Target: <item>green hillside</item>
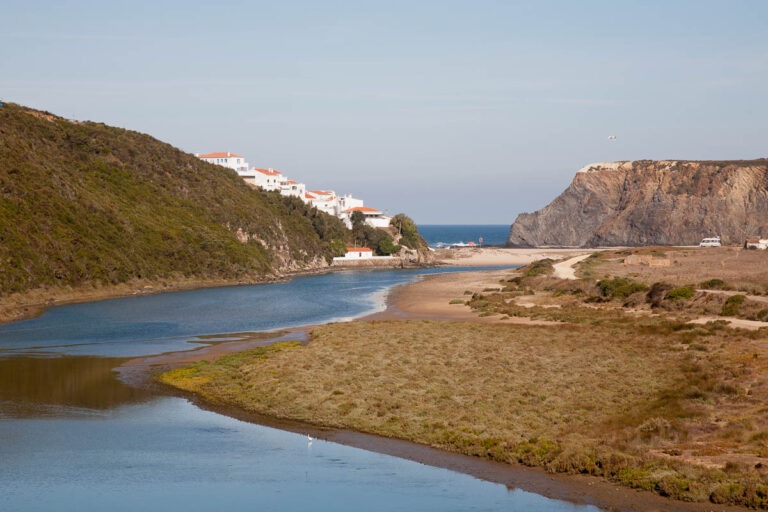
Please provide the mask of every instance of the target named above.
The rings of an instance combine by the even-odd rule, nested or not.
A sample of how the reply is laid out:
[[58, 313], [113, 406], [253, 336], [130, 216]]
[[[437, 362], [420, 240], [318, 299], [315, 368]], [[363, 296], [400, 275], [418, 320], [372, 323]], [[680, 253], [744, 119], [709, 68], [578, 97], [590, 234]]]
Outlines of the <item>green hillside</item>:
[[312, 266], [332, 255], [332, 247], [342, 246], [349, 233], [336, 218], [308, 209], [301, 201], [251, 189], [233, 172], [214, 166], [144, 134], [90, 122], [75, 122], [13, 104], [0, 106], [0, 294], [66, 286], [118, 284], [136, 279], [253, 279], [286, 269]]

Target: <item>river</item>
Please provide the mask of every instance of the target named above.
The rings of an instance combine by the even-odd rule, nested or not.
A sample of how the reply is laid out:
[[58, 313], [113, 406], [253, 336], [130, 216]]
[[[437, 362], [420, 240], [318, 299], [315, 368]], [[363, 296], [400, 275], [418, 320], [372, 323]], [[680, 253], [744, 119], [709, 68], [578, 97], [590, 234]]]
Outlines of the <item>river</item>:
[[289, 282], [266, 285], [216, 288], [118, 299], [56, 307], [37, 318], [0, 326], [0, 511], [174, 510], [365, 511], [595, 511], [595, 507], [575, 505], [480, 480], [464, 474], [321, 440], [310, 441], [303, 435], [245, 422], [198, 408], [187, 400], [132, 387], [116, 379], [113, 369], [128, 358], [189, 349], [234, 337], [214, 334], [260, 331], [352, 318], [383, 308], [387, 289], [436, 270], [343, 272], [295, 279]]

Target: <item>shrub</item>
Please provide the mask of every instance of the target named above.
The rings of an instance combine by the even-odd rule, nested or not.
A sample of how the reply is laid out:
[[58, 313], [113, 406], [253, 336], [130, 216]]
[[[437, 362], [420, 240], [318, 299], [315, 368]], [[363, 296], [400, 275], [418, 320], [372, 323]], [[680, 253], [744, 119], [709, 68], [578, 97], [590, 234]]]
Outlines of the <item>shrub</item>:
[[553, 266], [554, 260], [547, 258], [544, 259], [535, 261], [528, 265], [525, 269], [525, 271], [522, 277], [526, 278], [552, 274], [555, 271]]
[[665, 299], [673, 301], [680, 300], [687, 300], [693, 297], [696, 292], [692, 286], [685, 286], [681, 287], [675, 288], [666, 293]]
[[600, 280], [597, 284], [602, 296], [611, 299], [623, 299], [637, 292], [648, 289], [646, 285], [634, 281], [626, 278], [613, 278], [615, 279]]
[[715, 289], [726, 290], [730, 288], [724, 280], [718, 278], [714, 278], [706, 281], [701, 282], [699, 286], [705, 289]]
[[378, 252], [384, 255], [390, 255], [399, 251], [401, 246], [394, 244], [391, 238], [387, 234], [387, 236], [382, 237], [377, 247]]
[[391, 226], [397, 229], [401, 236], [400, 244], [406, 246], [411, 249], [418, 249], [426, 246], [427, 244], [419, 234], [417, 226], [411, 218], [404, 214], [401, 213], [394, 216], [391, 221]]
[[732, 296], [728, 298], [724, 304], [721, 312], [721, 316], [737, 316], [739, 313], [741, 304], [746, 300], [746, 296], [739, 294]]

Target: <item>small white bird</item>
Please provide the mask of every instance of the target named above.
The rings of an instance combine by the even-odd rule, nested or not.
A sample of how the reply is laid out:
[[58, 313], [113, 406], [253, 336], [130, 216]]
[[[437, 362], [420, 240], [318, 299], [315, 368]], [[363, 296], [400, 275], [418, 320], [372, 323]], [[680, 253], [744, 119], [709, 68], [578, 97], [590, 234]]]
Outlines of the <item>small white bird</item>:
[[617, 140], [617, 137], [614, 135], [609, 135], [608, 138], [609, 141], [612, 141]]
[[314, 438], [310, 436], [312, 435], [307, 434], [307, 438], [308, 444], [311, 444], [314, 439]]

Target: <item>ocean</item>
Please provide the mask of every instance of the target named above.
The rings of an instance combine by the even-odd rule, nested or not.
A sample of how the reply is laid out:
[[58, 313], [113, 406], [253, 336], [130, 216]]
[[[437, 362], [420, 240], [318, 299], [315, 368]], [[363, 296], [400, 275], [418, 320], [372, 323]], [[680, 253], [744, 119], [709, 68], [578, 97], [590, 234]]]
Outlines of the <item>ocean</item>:
[[510, 224], [503, 224], [501, 225], [418, 225], [419, 232], [431, 247], [438, 248], [461, 243], [468, 243], [472, 242], [477, 245], [488, 246], [501, 246], [505, 245], [508, 239]]

